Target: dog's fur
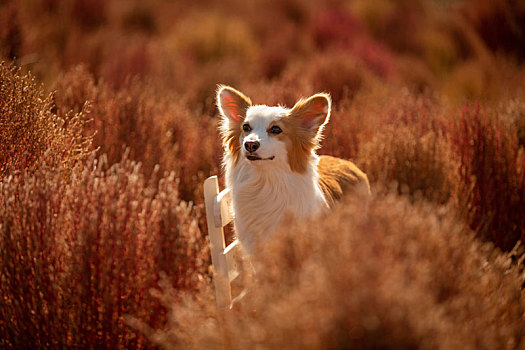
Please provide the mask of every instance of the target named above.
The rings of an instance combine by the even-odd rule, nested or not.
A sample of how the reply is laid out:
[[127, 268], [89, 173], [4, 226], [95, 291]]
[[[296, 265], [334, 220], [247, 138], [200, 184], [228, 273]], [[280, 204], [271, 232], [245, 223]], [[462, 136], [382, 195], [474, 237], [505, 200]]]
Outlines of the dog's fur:
[[306, 99], [299, 100], [291, 110], [280, 106], [252, 105], [251, 100], [239, 91], [227, 86], [219, 86], [217, 94], [217, 105], [222, 117], [221, 132], [225, 152], [223, 162], [226, 178], [226, 184], [231, 190], [235, 229], [238, 238], [246, 253], [253, 253], [253, 246], [260, 239], [269, 235], [277, 229], [284, 217], [293, 217], [298, 220], [312, 217], [333, 206], [348, 190], [359, 189], [367, 194], [370, 190], [367, 176], [350, 161], [328, 156], [318, 156], [315, 151], [319, 146], [323, 127], [330, 120], [331, 100], [328, 94], [316, 94]]

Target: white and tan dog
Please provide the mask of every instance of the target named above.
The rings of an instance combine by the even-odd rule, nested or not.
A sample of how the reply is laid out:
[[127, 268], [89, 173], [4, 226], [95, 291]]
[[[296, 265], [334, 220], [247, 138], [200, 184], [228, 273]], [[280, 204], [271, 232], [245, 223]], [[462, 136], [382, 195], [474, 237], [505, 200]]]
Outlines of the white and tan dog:
[[350, 161], [328, 156], [318, 156], [315, 151], [319, 146], [323, 127], [329, 120], [331, 105], [331, 100], [328, 94], [316, 94], [306, 99], [300, 99], [291, 110], [280, 106], [252, 105], [251, 100], [239, 91], [227, 86], [219, 86], [217, 97], [217, 105], [222, 117], [221, 132], [225, 152], [223, 162], [226, 178], [226, 184], [231, 190], [236, 235], [247, 254], [253, 253], [254, 244], [259, 240], [272, 234], [282, 223], [283, 218], [291, 216], [298, 220], [313, 217], [331, 207], [349, 190], [357, 189], [368, 194], [370, 190], [367, 176]]

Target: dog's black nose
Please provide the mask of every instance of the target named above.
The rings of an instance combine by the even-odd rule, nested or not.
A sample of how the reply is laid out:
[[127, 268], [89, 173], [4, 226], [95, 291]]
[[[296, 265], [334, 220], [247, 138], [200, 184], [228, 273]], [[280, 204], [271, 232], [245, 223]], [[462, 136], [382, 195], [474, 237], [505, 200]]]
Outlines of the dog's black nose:
[[256, 151], [259, 148], [260, 144], [258, 141], [246, 141], [244, 144], [245, 148], [247, 151], [252, 153]]

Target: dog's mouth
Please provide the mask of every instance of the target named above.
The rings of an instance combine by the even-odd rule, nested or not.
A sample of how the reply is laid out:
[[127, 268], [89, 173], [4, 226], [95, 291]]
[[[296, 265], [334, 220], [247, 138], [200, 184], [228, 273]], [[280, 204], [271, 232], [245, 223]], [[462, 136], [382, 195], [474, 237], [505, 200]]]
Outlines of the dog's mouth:
[[276, 157], [274, 156], [273, 156], [266, 158], [262, 158], [258, 156], [251, 154], [249, 155], [247, 155], [246, 158], [251, 161], [266, 160], [272, 160]]

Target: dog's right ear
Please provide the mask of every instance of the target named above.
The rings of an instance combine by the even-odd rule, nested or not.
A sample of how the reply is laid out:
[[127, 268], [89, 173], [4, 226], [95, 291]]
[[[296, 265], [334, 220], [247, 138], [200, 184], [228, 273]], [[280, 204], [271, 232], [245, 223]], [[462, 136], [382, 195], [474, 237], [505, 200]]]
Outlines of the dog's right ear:
[[245, 118], [247, 109], [252, 105], [251, 100], [243, 94], [232, 87], [219, 85], [217, 93], [217, 104], [219, 111], [222, 116], [228, 118], [229, 122], [237, 123]]

